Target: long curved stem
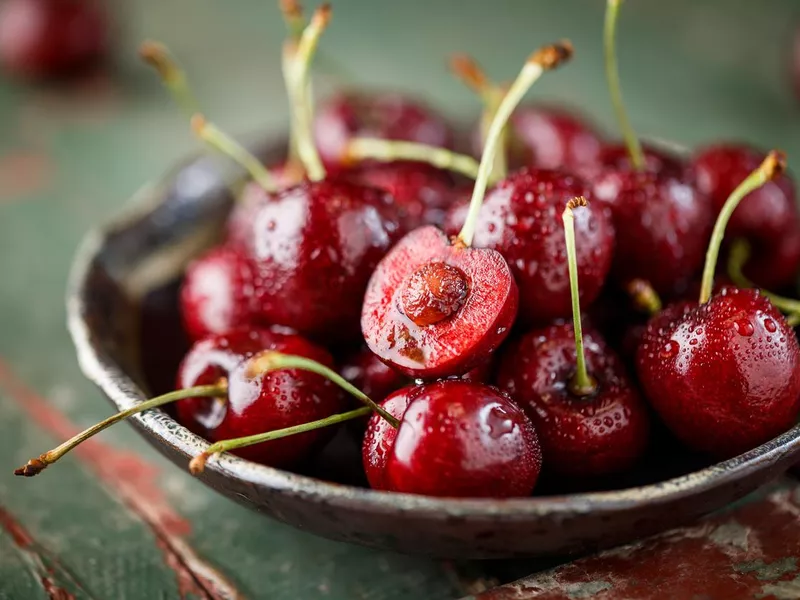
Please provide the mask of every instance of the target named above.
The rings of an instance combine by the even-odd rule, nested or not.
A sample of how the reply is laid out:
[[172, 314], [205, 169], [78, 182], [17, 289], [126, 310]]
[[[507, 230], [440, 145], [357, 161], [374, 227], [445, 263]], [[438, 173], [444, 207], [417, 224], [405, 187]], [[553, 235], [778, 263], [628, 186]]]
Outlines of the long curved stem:
[[220, 383], [215, 385], [198, 386], [174, 391], [151, 399], [118, 413], [86, 429], [60, 445], [36, 458], [30, 460], [23, 466], [14, 471], [14, 475], [30, 477], [35, 476], [83, 442], [112, 425], [136, 414], [159, 407], [178, 400], [196, 397], [224, 397], [227, 393], [227, 383]]
[[645, 157], [639, 140], [629, 120], [624, 104], [622, 94], [615, 48], [616, 26], [619, 10], [623, 0], [608, 0], [605, 18], [604, 31], [604, 50], [606, 75], [611, 99], [625, 144], [628, 150], [633, 168], [639, 172], [645, 168]]
[[571, 57], [573, 51], [570, 43], [565, 41], [560, 43], [541, 48], [529, 58], [505, 95], [496, 112], [488, 133], [465, 222], [458, 236], [458, 242], [467, 247], [472, 245], [478, 218], [494, 162], [494, 158], [501, 140], [503, 130], [512, 113], [532, 85], [547, 70], [555, 68]]
[[571, 393], [580, 396], [586, 396], [592, 394], [596, 389], [596, 383], [590, 375], [587, 370], [582, 332], [582, 320], [581, 316], [577, 262], [574, 226], [574, 208], [588, 206], [587, 200], [583, 197], [572, 198], [568, 203], [562, 215], [565, 237], [570, 284], [576, 352], [576, 369], [569, 386]]
[[400, 160], [423, 162], [439, 168], [459, 173], [473, 179], [477, 177], [479, 166], [478, 162], [470, 156], [453, 152], [447, 149], [420, 143], [379, 139], [375, 138], [352, 138], [345, 149], [344, 162], [368, 159], [389, 162]]
[[713, 287], [714, 274], [721, 244], [723, 240], [726, 226], [732, 214], [743, 198], [769, 181], [780, 175], [786, 168], [785, 155], [781, 152], [773, 150], [767, 156], [758, 168], [751, 173], [731, 194], [723, 206], [717, 218], [711, 237], [707, 251], [701, 284], [699, 303], [704, 304], [710, 299]]
[[399, 421], [357, 388], [347, 381], [337, 373], [324, 365], [306, 357], [285, 354], [275, 351], [268, 350], [260, 353], [251, 358], [246, 371], [247, 376], [252, 378], [267, 372], [283, 369], [295, 369], [308, 371], [319, 375], [328, 379], [349, 393], [361, 402], [379, 414], [396, 429], [399, 425]]
[[189, 117], [199, 111], [199, 105], [188, 83], [185, 73], [164, 44], [150, 40], [146, 40], [140, 45], [139, 54], [143, 61], [155, 69], [165, 87], [181, 110]]
[[[728, 275], [736, 286], [744, 288], [752, 288], [757, 287], [744, 275], [743, 268], [749, 259], [751, 252], [749, 243], [744, 239], [737, 239], [731, 246], [728, 261]], [[796, 315], [800, 316], [800, 300], [789, 298], [759, 288], [760, 293], [770, 300], [773, 305], [781, 311], [790, 315]]]
[[209, 458], [217, 454], [302, 433], [337, 424], [369, 415], [373, 410], [369, 407], [364, 407], [343, 413], [337, 414], [321, 419], [303, 424], [244, 437], [220, 441], [213, 444], [205, 451], [191, 460], [189, 467], [192, 474], [197, 475], [202, 473]]

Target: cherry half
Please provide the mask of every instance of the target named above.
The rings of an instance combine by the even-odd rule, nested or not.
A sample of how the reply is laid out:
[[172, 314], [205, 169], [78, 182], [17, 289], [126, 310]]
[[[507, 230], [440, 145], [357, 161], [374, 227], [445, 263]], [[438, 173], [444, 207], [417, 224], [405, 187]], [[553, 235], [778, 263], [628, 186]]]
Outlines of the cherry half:
[[508, 117], [532, 83], [546, 70], [554, 67], [570, 55], [572, 47], [562, 44], [543, 48], [530, 57], [498, 109], [481, 162], [470, 205], [470, 212], [459, 235], [451, 242], [441, 230], [431, 226], [419, 228], [406, 235], [379, 264], [372, 276], [364, 300], [361, 322], [363, 335], [369, 348], [383, 360], [401, 372], [416, 378], [435, 378], [463, 374], [486, 359], [506, 337], [517, 313], [518, 290], [508, 265], [497, 251], [484, 248], [471, 248], [478, 216], [500, 136]]
[[726, 224], [739, 203], [747, 194], [779, 176], [785, 167], [784, 156], [772, 151], [760, 166], [736, 188], [721, 211], [714, 229], [704, 270], [699, 303], [693, 309], [678, 312], [673, 320], [655, 319], [647, 326], [637, 356], [637, 371], [647, 397], [669, 428], [689, 447], [721, 457], [733, 456], [759, 445], [791, 427], [800, 413], [800, 349], [794, 333], [774, 305], [757, 291], [727, 287], [712, 295], [714, 271]]
[[443, 497], [484, 497], [503, 498], [529, 495], [535, 486], [541, 467], [541, 452], [534, 427], [521, 409], [507, 396], [491, 386], [457, 380], [447, 380], [425, 385], [406, 387], [394, 393], [381, 403], [382, 407], [401, 422], [397, 429], [375, 414], [370, 418], [362, 449], [364, 467], [370, 484], [375, 489]]
[[627, 470], [642, 456], [648, 442], [649, 422], [647, 408], [626, 373], [621, 361], [595, 331], [583, 331], [581, 323], [573, 218], [573, 209], [586, 204], [583, 198], [569, 202], [563, 216], [573, 295], [573, 324], [559, 323], [529, 332], [505, 350], [499, 366], [497, 382], [524, 410], [534, 424], [540, 440], [546, 469], [555, 474], [573, 477], [606, 475]]

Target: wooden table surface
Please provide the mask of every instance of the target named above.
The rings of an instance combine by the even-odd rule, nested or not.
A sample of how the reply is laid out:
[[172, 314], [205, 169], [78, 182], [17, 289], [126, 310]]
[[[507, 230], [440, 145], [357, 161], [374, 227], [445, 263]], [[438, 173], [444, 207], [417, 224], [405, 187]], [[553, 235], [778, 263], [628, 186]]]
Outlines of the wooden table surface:
[[[109, 405], [79, 372], [64, 323], [63, 295], [71, 256], [85, 230], [116, 211], [133, 192], [195, 146], [186, 122], [177, 114], [150, 73], [138, 65], [134, 52], [140, 38], [165, 40], [186, 65], [208, 115], [231, 132], [272, 132], [285, 127], [286, 111], [278, 64], [282, 25], [272, 0], [119, 0], [111, 6], [118, 21], [117, 54], [110, 70], [70, 86], [32, 86], [0, 81], [0, 486], [0, 599], [167, 599], [180, 598], [317, 599], [451, 599], [473, 594], [482, 600], [541, 597], [570, 599], [739, 598], [800, 599], [800, 486], [788, 477], [732, 508], [692, 527], [594, 557], [576, 560], [457, 563], [384, 553], [320, 539], [257, 516], [213, 493], [160, 457], [126, 425], [105, 433], [101, 440], [32, 481], [12, 478], [11, 469], [109, 413]], [[793, 29], [800, 21], [800, 4], [795, 0], [639, 1], [627, 3], [620, 28], [621, 71], [632, 119], [642, 133], [669, 138], [691, 145], [723, 137], [784, 148], [800, 171], [800, 109], [786, 77], [786, 59]], [[544, 42], [570, 36], [578, 50], [574, 65], [542, 80], [538, 97], [567, 99], [608, 127], [612, 124], [601, 66], [600, 40], [602, 0], [396, 2], [341, 0], [323, 47], [355, 83], [415, 90], [455, 117], [471, 117], [477, 102], [446, 75], [443, 58], [455, 51], [472, 51], [498, 79], [511, 77], [529, 51]], [[483, 592], [494, 585], [528, 576], [517, 583]]]

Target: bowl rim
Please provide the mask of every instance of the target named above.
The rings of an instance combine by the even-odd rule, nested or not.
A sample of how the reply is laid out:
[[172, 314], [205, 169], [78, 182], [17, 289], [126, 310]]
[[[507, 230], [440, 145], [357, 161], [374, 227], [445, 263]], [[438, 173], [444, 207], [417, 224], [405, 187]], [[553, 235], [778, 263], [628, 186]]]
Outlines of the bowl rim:
[[[680, 476], [646, 485], [615, 490], [547, 496], [536, 496], [502, 499], [480, 498], [442, 498], [375, 490], [331, 482], [259, 464], [228, 453], [219, 455], [208, 462], [206, 470], [263, 488], [377, 513], [394, 513], [408, 511], [434, 518], [442, 516], [520, 520], [542, 515], [614, 512], [637, 507], [643, 502], [666, 505], [740, 479], [764, 463], [768, 465], [800, 456], [800, 422], [794, 427], [746, 453]], [[88, 279], [94, 263], [112, 233], [143, 217], [164, 201], [164, 192], [180, 168], [192, 163], [186, 160], [158, 180], [145, 185], [112, 217], [89, 230], [78, 247], [68, 279], [66, 295], [67, 323], [82, 373], [100, 389], [120, 411], [146, 400], [144, 392], [115, 362], [92, 343], [92, 332], [84, 317]], [[131, 420], [161, 445], [170, 446], [186, 458], [186, 469], [191, 458], [207, 449], [210, 442], [191, 432], [161, 409], [135, 414]]]

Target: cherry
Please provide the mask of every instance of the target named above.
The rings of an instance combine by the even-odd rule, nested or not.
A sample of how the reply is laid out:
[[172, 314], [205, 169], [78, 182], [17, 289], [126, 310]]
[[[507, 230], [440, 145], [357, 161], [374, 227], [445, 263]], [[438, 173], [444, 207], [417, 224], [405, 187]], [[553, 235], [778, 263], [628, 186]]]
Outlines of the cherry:
[[343, 377], [366, 395], [372, 398], [384, 399], [393, 392], [407, 384], [407, 378], [383, 362], [365, 346], [349, 356], [340, 368], [340, 372]]
[[499, 498], [529, 495], [535, 486], [541, 467], [541, 453], [535, 430], [522, 410], [506, 396], [493, 387], [459, 380], [446, 380], [421, 386], [406, 387], [394, 393], [382, 403], [382, 407], [401, 421], [399, 428], [394, 429], [382, 419], [371, 416], [363, 443], [362, 451], [364, 466], [370, 485], [376, 489], [444, 497], [490, 497]]
[[757, 291], [727, 287], [712, 295], [714, 269], [727, 222], [738, 204], [747, 194], [780, 175], [785, 165], [783, 157], [773, 151], [756, 170], [735, 189], [721, 211], [714, 229], [704, 269], [699, 304], [668, 322], [663, 317], [648, 324], [637, 355], [637, 370], [648, 399], [673, 433], [690, 448], [722, 457], [733, 456], [763, 443], [792, 426], [800, 412], [800, 348], [794, 333], [772, 303]]
[[[794, 283], [800, 264], [800, 219], [796, 206], [796, 196], [794, 183], [788, 175], [784, 174], [748, 195], [731, 217], [728, 233], [731, 239], [744, 238], [751, 244], [753, 255], [744, 269], [745, 274], [760, 286], [779, 289]], [[716, 212], [720, 211], [726, 200], [741, 180], [757, 167], [764, 158], [764, 153], [742, 144], [719, 144], [702, 149], [695, 154], [691, 164], [699, 190], [709, 197]]]
[[573, 297], [573, 324], [559, 323], [529, 332], [505, 350], [500, 363], [497, 382], [525, 411], [533, 423], [540, 438], [546, 468], [555, 474], [570, 476], [600, 476], [627, 470], [641, 457], [647, 444], [649, 425], [647, 409], [627, 375], [621, 362], [596, 332], [582, 330], [579, 300], [573, 211], [576, 206], [587, 203], [584, 198], [569, 201], [563, 215]]
[[571, 47], [567, 45], [544, 47], [530, 58], [499, 107], [490, 131], [470, 204], [470, 211], [459, 234], [452, 242], [437, 228], [428, 226], [417, 229], [406, 235], [379, 264], [372, 276], [364, 300], [361, 325], [368, 347], [383, 360], [401, 372], [416, 378], [436, 378], [462, 374], [484, 361], [506, 337], [516, 315], [518, 292], [507, 263], [500, 254], [491, 249], [471, 248], [476, 222], [502, 130], [508, 117], [532, 83], [547, 69], [552, 68], [570, 55]]
[[0, 61], [7, 72], [20, 77], [35, 79], [53, 78], [72, 74], [95, 64], [105, 57], [108, 49], [109, 35], [109, 26], [106, 13], [95, 0], [7, 0], [0, 8]]
[[196, 340], [215, 334], [219, 334], [250, 323], [253, 317], [252, 300], [254, 271], [252, 264], [240, 249], [229, 246], [218, 246], [192, 262], [186, 269], [180, 292], [180, 310], [185, 329], [191, 339]]

